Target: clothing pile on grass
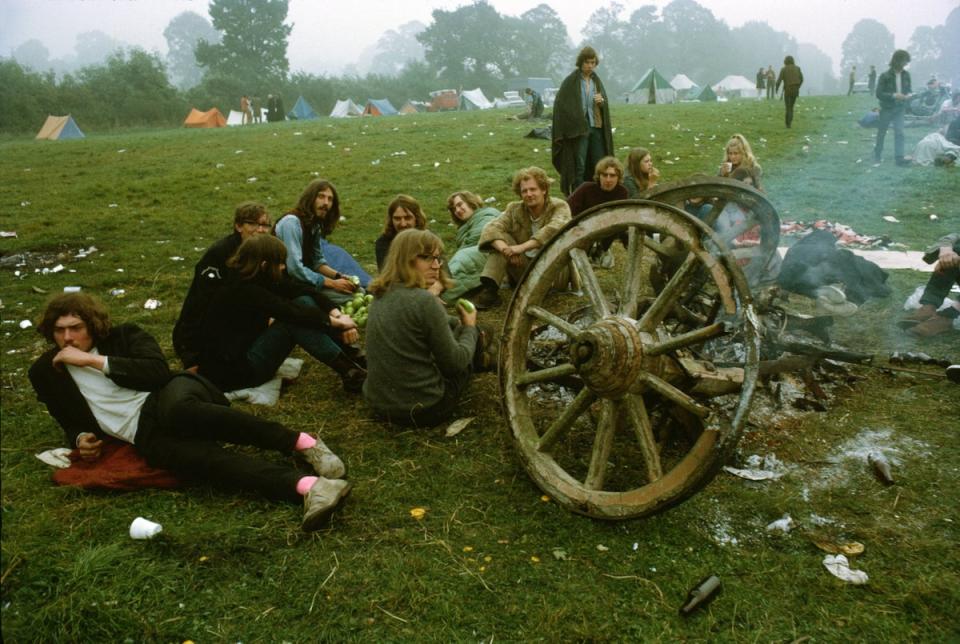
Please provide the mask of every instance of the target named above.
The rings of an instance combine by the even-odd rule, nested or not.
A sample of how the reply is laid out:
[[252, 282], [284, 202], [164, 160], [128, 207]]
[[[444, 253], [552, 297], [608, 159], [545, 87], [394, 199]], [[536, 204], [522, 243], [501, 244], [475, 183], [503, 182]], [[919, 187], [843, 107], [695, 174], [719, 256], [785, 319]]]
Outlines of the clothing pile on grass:
[[831, 232], [834, 236], [838, 245], [855, 248], [872, 249], [905, 249], [904, 245], [893, 241], [887, 236], [872, 236], [860, 234], [847, 225], [826, 220], [817, 220], [812, 222], [794, 221], [782, 221], [780, 225], [780, 232], [782, 236], [795, 239], [788, 241], [787, 245], [791, 245], [792, 241], [799, 239], [816, 230], [825, 230]]

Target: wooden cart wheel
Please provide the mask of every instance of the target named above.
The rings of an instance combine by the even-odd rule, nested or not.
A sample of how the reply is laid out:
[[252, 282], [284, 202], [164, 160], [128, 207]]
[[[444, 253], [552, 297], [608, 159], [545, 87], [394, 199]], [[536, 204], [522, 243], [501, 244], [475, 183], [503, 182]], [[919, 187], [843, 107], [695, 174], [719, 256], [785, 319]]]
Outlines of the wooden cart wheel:
[[[735, 445], [752, 396], [757, 373], [759, 336], [749, 288], [732, 254], [707, 225], [677, 209], [652, 201], [630, 201], [599, 208], [569, 224], [543, 248], [517, 287], [507, 311], [498, 370], [505, 415], [525, 468], [541, 489], [572, 511], [603, 519], [623, 519], [653, 514], [683, 500], [710, 481]], [[735, 330], [742, 339], [743, 366], [734, 369], [735, 392], [716, 386], [708, 349], [710, 341]], [[593, 268], [586, 252], [593, 243], [615, 236], [626, 240], [626, 248], [615, 245], [616, 262], [611, 269]], [[577, 270], [584, 296], [554, 292], [549, 288], [570, 264]], [[675, 265], [678, 254], [681, 261], [665, 281], [649, 279], [659, 264]], [[702, 315], [688, 305], [695, 298], [707, 298], [703, 306], [721, 314]], [[704, 286], [694, 278], [705, 273], [709, 280]]]
[[694, 214], [699, 210], [703, 219], [728, 246], [745, 274], [752, 289], [774, 283], [778, 274], [781, 261], [777, 251], [780, 233], [780, 221], [776, 210], [764, 194], [743, 182], [728, 178], [703, 175], [695, 175], [686, 179], [655, 186], [640, 194], [639, 198], [665, 203]]

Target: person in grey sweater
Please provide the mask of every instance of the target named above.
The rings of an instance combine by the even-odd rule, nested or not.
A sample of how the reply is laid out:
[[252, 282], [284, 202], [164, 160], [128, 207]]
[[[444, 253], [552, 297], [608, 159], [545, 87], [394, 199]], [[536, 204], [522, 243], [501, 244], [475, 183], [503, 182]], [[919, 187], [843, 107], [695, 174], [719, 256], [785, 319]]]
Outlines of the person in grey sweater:
[[366, 328], [367, 378], [363, 387], [364, 398], [377, 416], [402, 426], [429, 427], [439, 424], [451, 416], [470, 378], [479, 336], [476, 324], [477, 314], [461, 305], [457, 306], [458, 320], [448, 315], [439, 299], [428, 290], [434, 283], [450, 281], [443, 273], [443, 243], [435, 234], [426, 230], [408, 229], [400, 232], [392, 241], [382, 272], [368, 287], [375, 299], [371, 304]]

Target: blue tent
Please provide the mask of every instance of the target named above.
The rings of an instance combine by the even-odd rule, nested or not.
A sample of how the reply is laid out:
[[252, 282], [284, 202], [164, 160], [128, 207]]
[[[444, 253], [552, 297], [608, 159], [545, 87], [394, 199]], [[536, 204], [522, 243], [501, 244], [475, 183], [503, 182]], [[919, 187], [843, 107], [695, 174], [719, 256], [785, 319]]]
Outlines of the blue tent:
[[290, 120], [304, 120], [317, 119], [318, 115], [305, 99], [303, 96], [300, 96], [293, 108], [287, 115]]
[[376, 116], [387, 115], [395, 115], [398, 113], [395, 107], [390, 103], [388, 99], [384, 98], [385, 99], [368, 99], [364, 110], [363, 115], [372, 115]]
[[40, 139], [56, 140], [75, 139], [86, 138], [70, 115], [62, 116], [55, 116], [49, 115], [41, 129], [35, 138]]

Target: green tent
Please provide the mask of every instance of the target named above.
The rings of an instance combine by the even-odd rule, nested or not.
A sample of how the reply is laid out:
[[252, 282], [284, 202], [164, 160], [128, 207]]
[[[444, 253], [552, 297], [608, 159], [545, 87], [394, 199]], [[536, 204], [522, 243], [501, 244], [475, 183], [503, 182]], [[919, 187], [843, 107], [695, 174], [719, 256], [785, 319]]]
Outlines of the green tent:
[[701, 102], [717, 102], [717, 94], [713, 91], [709, 85], [707, 85], [693, 98]]
[[658, 103], [672, 103], [677, 100], [676, 89], [654, 68], [650, 68], [628, 93], [628, 102], [641, 104]]

